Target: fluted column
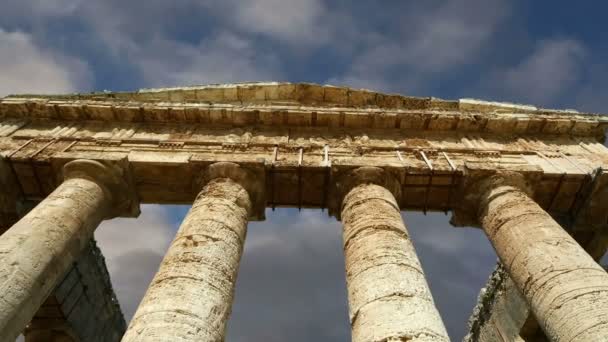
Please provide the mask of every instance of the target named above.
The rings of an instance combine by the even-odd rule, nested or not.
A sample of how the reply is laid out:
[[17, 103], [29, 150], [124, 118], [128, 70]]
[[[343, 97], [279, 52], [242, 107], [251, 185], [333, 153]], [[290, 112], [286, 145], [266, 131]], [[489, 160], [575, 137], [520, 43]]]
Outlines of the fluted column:
[[95, 161], [79, 160], [66, 164], [64, 168], [64, 181], [46, 198], [0, 237], [0, 341], [13, 341], [24, 328], [91, 239], [95, 229], [103, 219], [112, 216], [116, 197], [114, 193], [120, 190], [125, 191], [119, 174], [113, 169]]
[[526, 194], [523, 180], [516, 175], [494, 175], [484, 180], [479, 188], [480, 199], [479, 218], [484, 230], [492, 243], [501, 261], [508, 271], [512, 279], [525, 298], [546, 334], [551, 341], [604, 341], [608, 336], [608, 274], [552, 218]]
[[449, 341], [445, 328], [435, 305], [413, 245], [400, 214], [400, 209], [393, 193], [399, 192], [399, 186], [390, 181], [390, 176], [376, 168], [361, 168], [348, 175], [345, 182], [349, 183], [342, 204], [341, 219], [343, 223], [343, 236], [352, 338], [353, 342], [416, 341]]
[[217, 178], [211, 179], [200, 192], [178, 231], [128, 328], [122, 341], [224, 341], [227, 321], [231, 312], [235, 285], [240, 259], [242, 254], [248, 220], [252, 205], [250, 195], [241, 182], [230, 175], [245, 172], [233, 163], [218, 163], [222, 169], [229, 170]]

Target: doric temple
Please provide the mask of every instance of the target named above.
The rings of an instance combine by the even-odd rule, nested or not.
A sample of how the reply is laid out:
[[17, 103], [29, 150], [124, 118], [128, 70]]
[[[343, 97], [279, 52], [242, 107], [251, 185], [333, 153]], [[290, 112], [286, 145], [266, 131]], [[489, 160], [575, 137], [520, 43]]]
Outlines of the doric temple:
[[[328, 213], [341, 221], [352, 340], [358, 342], [418, 341], [450, 341], [400, 212], [407, 210], [452, 212], [452, 225], [482, 228], [501, 261], [482, 292], [469, 324], [468, 342], [511, 341], [608, 341], [608, 274], [598, 263], [608, 245], [608, 150], [603, 144], [608, 117], [569, 110], [551, 110], [532, 106], [464, 99], [456, 101], [402, 96], [340, 87], [285, 83], [248, 83], [86, 94], [10, 96], [0, 99], [0, 266], [0, 341], [13, 341], [22, 333], [26, 342], [53, 341], [223, 341], [233, 302], [235, 284], [249, 220], [264, 220], [265, 208], [286, 207], [327, 209]], [[127, 326], [113, 291], [102, 254], [92, 238], [101, 221], [117, 217], [137, 217], [141, 203], [192, 204], [131, 322]]]

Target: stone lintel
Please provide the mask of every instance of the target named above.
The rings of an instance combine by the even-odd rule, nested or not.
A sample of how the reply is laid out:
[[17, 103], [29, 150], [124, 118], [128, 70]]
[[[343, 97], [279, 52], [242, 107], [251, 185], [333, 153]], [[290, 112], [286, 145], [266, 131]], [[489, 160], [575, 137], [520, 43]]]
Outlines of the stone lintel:
[[484, 189], [488, 186], [497, 182], [504, 182], [517, 186], [525, 192], [531, 195], [531, 190], [542, 176], [543, 172], [542, 168], [534, 165], [526, 164], [501, 164], [488, 161], [477, 163], [465, 162], [463, 176], [463, 180], [460, 184], [460, 188], [454, 192], [458, 194], [450, 223], [457, 227], [469, 226], [476, 227], [480, 227], [480, 223], [478, 217], [479, 206]]
[[250, 220], [256, 220], [260, 221], [265, 219], [266, 197], [266, 188], [265, 179], [266, 177], [265, 166], [262, 162], [245, 164], [239, 164], [231, 162], [223, 162], [219, 161], [213, 162], [204, 162], [200, 161], [193, 166], [194, 170], [201, 170], [195, 173], [201, 175], [194, 181], [193, 188], [193, 192], [198, 194], [203, 187], [213, 179], [222, 178], [227, 178], [232, 180], [242, 186], [248, 193], [251, 201]]
[[112, 199], [112, 208], [107, 218], [120, 217], [136, 217], [140, 215], [139, 201], [134, 181], [127, 158], [126, 154], [113, 153], [115, 154], [96, 153], [96, 155], [84, 155], [83, 158], [74, 158], [74, 154], [62, 153], [56, 153], [51, 160], [51, 164], [57, 178], [57, 184], [59, 184], [65, 179], [76, 177], [81, 177], [93, 180], [102, 186], [104, 190]]

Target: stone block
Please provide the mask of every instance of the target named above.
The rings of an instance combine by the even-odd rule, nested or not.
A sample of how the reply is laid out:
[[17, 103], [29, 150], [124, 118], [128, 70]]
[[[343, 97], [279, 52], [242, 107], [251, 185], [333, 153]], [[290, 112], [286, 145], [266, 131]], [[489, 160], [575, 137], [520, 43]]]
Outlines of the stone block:
[[324, 94], [324, 101], [331, 104], [337, 104], [342, 106], [347, 105], [348, 101], [348, 88], [329, 86], [323, 86]]

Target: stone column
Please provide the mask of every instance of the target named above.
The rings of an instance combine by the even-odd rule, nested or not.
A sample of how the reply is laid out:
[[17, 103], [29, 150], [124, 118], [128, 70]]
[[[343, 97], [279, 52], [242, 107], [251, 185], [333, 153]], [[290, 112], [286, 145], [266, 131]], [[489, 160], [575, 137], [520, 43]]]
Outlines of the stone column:
[[94, 161], [78, 160], [66, 164], [64, 168], [64, 181], [45, 199], [1, 236], [0, 243], [0, 341], [14, 341], [35, 314], [38, 309], [92, 238], [94, 230], [103, 219], [112, 216], [117, 192], [126, 190], [121, 175], [112, 168]]
[[345, 194], [342, 204], [341, 217], [343, 224], [343, 235], [352, 340], [356, 342], [404, 341], [449, 341], [447, 333], [435, 305], [413, 245], [400, 214], [400, 209], [394, 194], [400, 195], [400, 187], [397, 181], [381, 169], [368, 167], [357, 169], [346, 177], [341, 185]]
[[227, 321], [231, 312], [235, 285], [240, 259], [242, 254], [248, 220], [252, 206], [251, 195], [246, 189], [252, 180], [247, 178], [247, 172], [236, 164], [228, 163], [217, 163], [212, 165], [209, 178], [180, 227], [127, 330], [122, 341], [207, 341], [211, 342], [224, 341]]
[[525, 298], [547, 336], [552, 341], [596, 341], [605, 340], [608, 335], [608, 274], [552, 218], [526, 194], [523, 179], [515, 174], [493, 175], [482, 181], [478, 190], [480, 196], [479, 219], [496, 252], [516, 285]]

